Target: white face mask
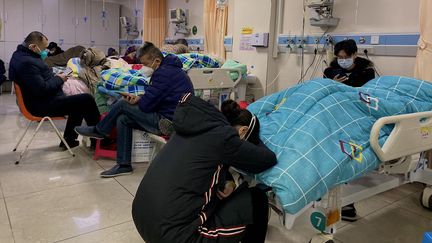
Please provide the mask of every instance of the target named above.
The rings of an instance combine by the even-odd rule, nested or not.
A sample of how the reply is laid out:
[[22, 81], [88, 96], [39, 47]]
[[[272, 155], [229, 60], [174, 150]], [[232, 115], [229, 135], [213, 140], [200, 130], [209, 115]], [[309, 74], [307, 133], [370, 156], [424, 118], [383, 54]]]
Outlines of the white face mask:
[[147, 77], [151, 77], [154, 72], [154, 69], [146, 66], [143, 66], [140, 70], [140, 71], [143, 75]]
[[354, 58], [339, 59], [338, 57], [337, 61], [339, 65], [340, 66], [345, 69], [347, 69], [351, 67], [354, 63]]

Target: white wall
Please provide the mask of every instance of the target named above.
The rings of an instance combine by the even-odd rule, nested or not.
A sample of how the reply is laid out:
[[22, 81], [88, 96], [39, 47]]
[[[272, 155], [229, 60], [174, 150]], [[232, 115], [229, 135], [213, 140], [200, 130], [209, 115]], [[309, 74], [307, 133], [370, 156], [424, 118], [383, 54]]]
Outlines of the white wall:
[[[129, 21], [134, 25], [136, 20], [137, 24], [137, 28], [139, 33], [139, 36], [135, 38], [132, 37], [127, 35], [126, 31], [127, 30], [120, 26], [120, 39], [126, 39], [130, 40], [133, 39], [142, 40], [143, 38], [143, 22], [144, 4], [144, 0], [117, 0], [116, 2], [121, 5], [120, 6], [120, 16], [123, 17], [127, 17]], [[127, 48], [127, 46], [120, 46], [120, 53], [124, 53]], [[138, 9], [138, 17], [135, 21], [135, 9]]]
[[[419, 0], [412, 0], [408, 1], [402, 0], [335, 0], [334, 16], [341, 18], [340, 25], [328, 34], [371, 33], [418, 33], [418, 18]], [[394, 75], [413, 76], [415, 57], [398, 57], [370, 56], [371, 59], [377, 67], [382, 75]], [[281, 53], [277, 61], [278, 71], [281, 73], [276, 85], [279, 90], [289, 87], [297, 83], [300, 78], [300, 55]], [[301, 0], [292, 1], [288, 0], [285, 4], [283, 30], [283, 34], [300, 35], [302, 31], [302, 21], [303, 9]], [[309, 21], [307, 19], [305, 29], [305, 34], [322, 34], [323, 30], [309, 25]], [[312, 62], [312, 55], [305, 55], [305, 69]], [[317, 76], [323, 75], [321, 70]]]
[[[228, 53], [228, 57], [256, 67], [250, 71], [258, 76], [262, 84], [270, 83], [280, 71], [280, 75], [272, 87], [268, 87], [269, 92], [284, 89], [296, 84], [300, 77], [301, 67], [300, 55], [296, 54], [279, 53], [278, 57], [274, 59], [271, 56], [271, 47], [267, 51], [245, 52], [239, 51], [240, 27], [248, 26], [254, 28], [254, 32], [271, 32], [269, 24], [272, 17], [270, 9], [271, 0], [230, 0], [229, 6], [228, 35], [233, 36], [233, 53]], [[341, 18], [340, 25], [328, 34], [377, 33], [418, 33], [418, 16], [419, 0], [335, 0], [334, 16]], [[414, 67], [415, 57], [381, 57], [371, 56], [372, 60], [376, 65], [382, 75], [397, 75], [412, 76]], [[283, 34], [295, 35], [299, 36], [302, 32], [303, 0], [285, 0]], [[322, 34], [323, 30], [309, 25], [307, 9], [306, 16], [305, 35]], [[305, 55], [304, 64], [305, 70], [312, 60], [312, 55]], [[321, 66], [316, 76], [322, 76]], [[266, 63], [263, 56], [268, 58]]]
[[[167, 0], [167, 11], [171, 9], [180, 8], [185, 9], [189, 9], [189, 28], [192, 28], [193, 26], [197, 26], [198, 30], [197, 34], [195, 36], [191, 33], [187, 38], [200, 38], [204, 37], [203, 11], [204, 7], [204, 0]], [[167, 37], [172, 38], [183, 38], [184, 36], [180, 34], [174, 35], [174, 25], [169, 23], [169, 18], [167, 21], [168, 26], [167, 29], [168, 30]], [[167, 12], [167, 17], [169, 17], [169, 15]]]
[[[119, 0], [117, 1], [120, 5], [121, 10], [120, 12], [120, 16], [124, 17], [123, 16], [128, 18], [131, 23], [135, 24], [135, 12], [134, 14], [135, 9], [138, 9], [138, 15], [137, 24], [138, 30], [141, 34], [136, 38], [138, 39], [142, 39], [143, 27], [143, 14], [144, 0]], [[122, 39], [126, 39], [127, 35], [126, 34], [126, 30], [123, 28], [121, 28], [120, 37]]]
[[[40, 31], [46, 33], [49, 40], [59, 43], [62, 49], [66, 49], [78, 45], [82, 45], [86, 47], [94, 46], [106, 52], [109, 47], [114, 47], [118, 49], [119, 31], [119, 5], [113, 1], [107, 1], [106, 8], [108, 12], [108, 19], [104, 27], [101, 18], [102, 4], [100, 0], [11, 0], [0, 0], [0, 20], [4, 26], [4, 30], [0, 39], [0, 58], [5, 61], [7, 69], [12, 54], [30, 31]], [[84, 22], [85, 3], [87, 3], [87, 11], [88, 21]]]

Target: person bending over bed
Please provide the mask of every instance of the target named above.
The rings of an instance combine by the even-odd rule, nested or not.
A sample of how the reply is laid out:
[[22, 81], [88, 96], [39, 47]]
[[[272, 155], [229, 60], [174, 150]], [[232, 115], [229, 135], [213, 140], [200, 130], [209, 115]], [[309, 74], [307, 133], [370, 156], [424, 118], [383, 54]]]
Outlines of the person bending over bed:
[[364, 58], [358, 57], [357, 54], [358, 49], [356, 44], [354, 40], [348, 39], [337, 43], [334, 48], [334, 53], [336, 57], [331, 63], [329, 67], [324, 71], [324, 77], [343, 83], [349, 86], [356, 87], [361, 87], [369, 81], [375, 78], [375, 71], [373, 67], [373, 63], [369, 60]]
[[131, 159], [132, 139], [132, 129], [140, 129], [155, 134], [160, 134], [158, 122], [162, 119], [172, 120], [176, 106], [183, 94], [193, 92], [193, 86], [191, 81], [182, 68], [182, 63], [179, 58], [174, 55], [168, 55], [164, 57], [159, 49], [150, 42], [146, 42], [137, 52], [137, 56], [143, 65], [143, 71], [151, 76], [150, 85], [145, 89], [145, 93], [142, 97], [125, 94], [123, 99], [114, 104], [107, 116], [95, 126], [85, 127], [78, 127], [74, 130], [81, 135], [98, 139], [102, 139], [108, 136], [115, 125], [117, 129], [117, 165], [110, 169], [101, 173], [101, 177], [113, 177], [132, 173]]
[[276, 155], [262, 143], [259, 137], [259, 120], [247, 110], [241, 110], [235, 101], [225, 101], [222, 106], [223, 114], [209, 103], [188, 93], [182, 99], [174, 115], [174, 124], [175, 132], [163, 149], [154, 159], [140, 184], [132, 205], [132, 216], [138, 231], [144, 240], [149, 243], [194, 243], [226, 242], [259, 243], [265, 241], [269, 211], [268, 200], [265, 192], [255, 187], [249, 187], [246, 183], [236, 186], [228, 169], [232, 166], [240, 170], [251, 173], [259, 173], [268, 169], [276, 164]]

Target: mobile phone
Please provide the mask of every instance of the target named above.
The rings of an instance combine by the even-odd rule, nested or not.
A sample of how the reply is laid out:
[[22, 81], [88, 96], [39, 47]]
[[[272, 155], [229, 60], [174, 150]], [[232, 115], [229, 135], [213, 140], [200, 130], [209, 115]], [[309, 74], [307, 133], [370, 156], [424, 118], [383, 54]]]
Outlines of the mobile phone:
[[64, 75], [66, 76], [70, 76], [73, 72], [74, 71], [70, 68], [66, 68], [63, 72]]

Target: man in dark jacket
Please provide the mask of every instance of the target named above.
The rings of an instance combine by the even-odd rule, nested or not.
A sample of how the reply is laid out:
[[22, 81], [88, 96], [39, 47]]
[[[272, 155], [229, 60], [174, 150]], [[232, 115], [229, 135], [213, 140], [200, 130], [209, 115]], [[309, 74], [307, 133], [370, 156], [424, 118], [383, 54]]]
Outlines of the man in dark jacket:
[[76, 132], [84, 136], [90, 137], [98, 139], [102, 139], [109, 135], [112, 129], [117, 126], [117, 165], [110, 169], [101, 173], [101, 177], [113, 177], [132, 173], [131, 159], [132, 139], [132, 129], [139, 129], [156, 134], [160, 134], [159, 127], [159, 121], [166, 118], [172, 120], [175, 109], [179, 101], [183, 94], [193, 92], [193, 85], [187, 74], [183, 71], [181, 60], [174, 55], [169, 55], [164, 57], [159, 49], [151, 43], [147, 42], [137, 51], [137, 56], [143, 65], [143, 71], [151, 76], [151, 85], [146, 88], [145, 93], [142, 97], [127, 94], [123, 94], [124, 98], [115, 104], [105, 118], [94, 127], [77, 127]]
[[[67, 77], [61, 74], [55, 76], [51, 69], [45, 64], [43, 60], [47, 55], [48, 38], [39, 32], [32, 32], [26, 38], [22, 44], [18, 46], [11, 59], [9, 70], [9, 79], [17, 83], [22, 91], [24, 102], [26, 107], [32, 115], [41, 117], [48, 116], [56, 116], [54, 117], [68, 116], [64, 137], [67, 143], [72, 147], [78, 146], [77, 135], [74, 131], [75, 127], [81, 125], [83, 119], [90, 125], [95, 125], [99, 119], [99, 113], [93, 97], [88, 94], [83, 94], [71, 96], [65, 96], [62, 90], [62, 85], [67, 81]], [[65, 149], [65, 145], [61, 143], [59, 146]]]
[[324, 72], [324, 77], [343, 83], [349, 86], [356, 87], [361, 87], [369, 81], [375, 78], [375, 70], [372, 62], [367, 59], [363, 58], [357, 56], [358, 49], [355, 41], [350, 39], [351, 40], [345, 40], [337, 43], [334, 48], [334, 53], [336, 56], [335, 60], [332, 61], [330, 65]]
[[[230, 242], [257, 243], [264, 242], [267, 229], [268, 217], [268, 201], [265, 193], [257, 188], [250, 188], [245, 184], [240, 185], [235, 191], [226, 193], [227, 185], [231, 184], [231, 177], [228, 171], [230, 166], [249, 173], [259, 173], [268, 169], [276, 164], [276, 155], [257, 138], [257, 145], [240, 138], [239, 134], [244, 128], [236, 128], [229, 122], [225, 116], [212, 105], [199, 98], [190, 95], [183, 98], [175, 113], [174, 120], [175, 133], [154, 160], [151, 164], [138, 189], [132, 207], [132, 213], [135, 224], [140, 234], [147, 243], [192, 243], [196, 242], [205, 243], [226, 243]], [[248, 120], [245, 134], [253, 134], [259, 137], [259, 127]], [[257, 118], [252, 116], [252, 121]]]

